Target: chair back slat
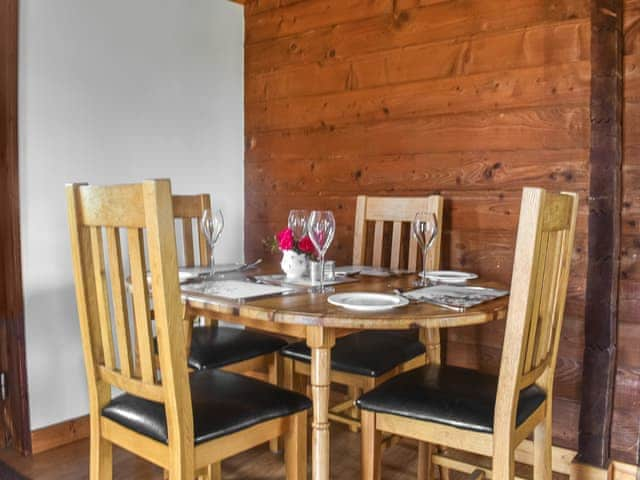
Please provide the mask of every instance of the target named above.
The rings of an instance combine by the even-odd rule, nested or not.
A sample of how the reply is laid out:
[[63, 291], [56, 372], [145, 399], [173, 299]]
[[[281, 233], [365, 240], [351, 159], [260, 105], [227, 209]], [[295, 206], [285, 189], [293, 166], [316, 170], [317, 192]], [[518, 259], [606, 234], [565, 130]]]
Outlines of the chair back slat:
[[115, 366], [115, 351], [112, 333], [111, 310], [110, 308], [104, 256], [103, 236], [102, 227], [90, 227], [92, 261], [94, 268], [93, 272], [95, 277], [96, 294], [98, 309], [98, 321], [100, 326], [102, 351], [105, 365], [112, 370]]
[[373, 256], [372, 263], [374, 267], [381, 267], [382, 265], [383, 244], [384, 222], [382, 221], [376, 221], [374, 228]]
[[196, 220], [195, 220], [198, 233], [198, 240], [200, 259], [200, 265], [208, 265], [210, 260], [209, 255], [210, 250], [202, 229], [200, 227], [199, 219], [202, 215], [205, 210], [211, 210], [211, 200], [210, 195], [206, 194], [199, 195], [200, 207], [200, 214]]
[[129, 260], [130, 264], [132, 292], [142, 292], [142, 295], [133, 295], [132, 299], [134, 314], [134, 322], [137, 351], [138, 370], [143, 382], [149, 384], [155, 383], [155, 373], [158, 367], [152, 346], [151, 317], [148, 298], [148, 287], [146, 275], [147, 270], [144, 251], [144, 240], [142, 231], [138, 229], [129, 229], [127, 233], [128, 237]]
[[[66, 186], [77, 298], [93, 416], [108, 402], [110, 386], [114, 386], [129, 394], [165, 404], [170, 442], [186, 442], [187, 448], [193, 448], [193, 425], [185, 346], [178, 276], [175, 234], [170, 183], [163, 180], [134, 185], [99, 187], [72, 185]], [[147, 271], [145, 257], [145, 231], [154, 307], [159, 365], [156, 379], [147, 282]], [[123, 267], [123, 252], [128, 252], [128, 266], [130, 270], [132, 315], [129, 311], [125, 289], [127, 276]], [[135, 347], [130, 326], [130, 316], [135, 327]], [[105, 268], [105, 255], [108, 260], [108, 275]], [[116, 362], [114, 348], [117, 344], [118, 354]], [[126, 245], [122, 242], [121, 231], [126, 239]]]
[[[209, 262], [209, 247], [203, 234], [200, 227], [200, 220], [205, 210], [211, 210], [211, 202], [209, 194], [197, 194], [195, 195], [174, 195], [172, 199], [174, 215], [176, 219], [181, 220], [182, 228], [182, 250], [184, 257], [184, 266], [191, 267], [196, 266], [196, 257], [200, 266], [206, 266]], [[194, 242], [193, 228], [198, 232], [197, 237], [197, 242]], [[194, 255], [197, 247], [198, 255]]]
[[[568, 232], [573, 228], [572, 215], [576, 215], [575, 198], [569, 195], [557, 195], [545, 192], [542, 206], [537, 245], [534, 251], [534, 269], [531, 276], [536, 279], [531, 284], [531, 305], [525, 321], [525, 331], [529, 334], [525, 337], [524, 350], [525, 355], [521, 375], [526, 375], [537, 367], [555, 352], [551, 351], [552, 339], [560, 333], [568, 280], [567, 274], [563, 285], [561, 281], [563, 270], [569, 268], [572, 251], [567, 248], [567, 242], [573, 244], [573, 231], [569, 239]], [[557, 308], [561, 302], [562, 312]]]
[[190, 267], [195, 266], [194, 250], [193, 231], [193, 220], [189, 218], [183, 218], [182, 221], [183, 245], [184, 257], [184, 265]]
[[[544, 282], [545, 272], [544, 267], [534, 270], [532, 282], [533, 286], [532, 291], [533, 296], [531, 302], [531, 309], [530, 318], [538, 318], [540, 311]], [[539, 249], [539, 263], [544, 266], [547, 251], [549, 236], [548, 232], [541, 232], [538, 249]], [[529, 322], [529, 328], [528, 337], [525, 342], [527, 346], [534, 342], [539, 333], [538, 328], [538, 322]], [[525, 354], [524, 369], [525, 373], [532, 369], [533, 365], [534, 351], [532, 348], [525, 348]]]
[[[442, 223], [443, 200], [439, 194], [427, 197], [379, 197], [357, 196], [354, 236], [353, 263], [357, 265], [366, 265], [369, 257], [372, 266], [376, 267], [387, 266], [394, 269], [406, 267], [410, 271], [423, 270], [422, 260], [418, 254], [418, 248], [417, 243], [411, 232], [411, 224], [417, 212], [424, 211], [434, 213], [438, 223], [438, 230], [436, 239], [428, 254], [427, 263], [428, 268], [433, 269], [439, 268], [442, 230]], [[373, 222], [373, 237], [372, 242], [367, 238], [368, 226]], [[385, 240], [385, 233], [391, 231], [390, 242]], [[370, 250], [371, 256], [366, 255]], [[388, 225], [390, 229], [384, 228]]]
[[390, 268], [395, 269], [400, 268], [400, 259], [402, 247], [402, 222], [396, 220], [393, 224], [392, 236], [391, 255]]
[[418, 263], [418, 245], [416, 240], [410, 232], [409, 247], [409, 251], [407, 263], [407, 270], [420, 271], [421, 269]]
[[523, 193], [516, 245], [506, 330], [502, 355], [496, 407], [494, 431], [503, 439], [514, 431], [519, 392], [535, 382], [551, 396], [560, 335], [563, 321], [571, 260], [574, 242], [578, 202], [577, 195], [572, 193], [553, 194], [537, 188], [524, 188]]
[[131, 338], [127, 303], [125, 287], [125, 279], [122, 267], [122, 251], [121, 247], [120, 234], [118, 228], [106, 228], [106, 231], [109, 272], [113, 303], [113, 311], [115, 323], [117, 344], [121, 371], [126, 376], [131, 376], [132, 372], [133, 359], [131, 353]]

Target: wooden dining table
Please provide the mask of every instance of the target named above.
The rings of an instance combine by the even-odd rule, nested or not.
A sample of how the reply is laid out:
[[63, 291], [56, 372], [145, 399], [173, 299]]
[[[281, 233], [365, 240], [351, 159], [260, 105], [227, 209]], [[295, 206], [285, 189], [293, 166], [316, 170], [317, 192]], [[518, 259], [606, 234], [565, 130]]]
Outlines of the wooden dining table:
[[[330, 293], [311, 293], [304, 291], [296, 294], [282, 295], [242, 302], [190, 293], [184, 296], [186, 307], [189, 314], [242, 325], [246, 327], [305, 340], [311, 351], [311, 386], [313, 406], [312, 437], [312, 480], [328, 480], [330, 476], [330, 455], [329, 410], [331, 351], [337, 338], [359, 330], [397, 330], [420, 328], [428, 361], [439, 364], [441, 354], [440, 329], [481, 324], [505, 318], [507, 306], [507, 297], [499, 298], [461, 312], [454, 311], [425, 303], [413, 303], [390, 311], [361, 313], [348, 310], [330, 304], [327, 300]], [[352, 292], [356, 291], [390, 293], [397, 289], [411, 289], [417, 277], [413, 274], [385, 277], [360, 276], [359, 281], [334, 286], [335, 292]], [[475, 281], [471, 284], [494, 287], [502, 287], [493, 283]]]

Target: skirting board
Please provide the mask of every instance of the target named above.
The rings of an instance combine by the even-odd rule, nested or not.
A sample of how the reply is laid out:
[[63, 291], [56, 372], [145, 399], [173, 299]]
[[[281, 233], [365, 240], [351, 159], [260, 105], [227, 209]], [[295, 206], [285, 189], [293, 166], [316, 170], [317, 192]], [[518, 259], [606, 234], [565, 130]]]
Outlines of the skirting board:
[[[84, 416], [32, 431], [32, 443], [33, 455], [89, 437], [89, 416]], [[564, 474], [569, 475], [576, 452], [572, 450], [554, 446], [552, 455], [553, 461], [553, 471]], [[640, 480], [640, 467], [619, 462], [613, 462], [612, 475], [608, 480]], [[516, 455], [517, 462], [531, 464], [533, 457], [533, 446], [531, 441], [525, 441], [518, 449]], [[578, 480], [587, 480], [587, 478], [582, 478]]]
[[31, 435], [32, 441], [32, 453], [35, 454], [49, 450], [89, 437], [89, 417], [87, 415], [73, 419], [32, 431]]

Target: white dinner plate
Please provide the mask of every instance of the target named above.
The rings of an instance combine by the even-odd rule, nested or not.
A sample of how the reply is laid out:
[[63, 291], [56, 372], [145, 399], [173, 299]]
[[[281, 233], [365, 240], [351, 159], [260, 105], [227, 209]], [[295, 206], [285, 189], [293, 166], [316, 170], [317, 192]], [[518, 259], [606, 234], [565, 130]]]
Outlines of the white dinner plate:
[[404, 306], [409, 305], [409, 300], [398, 295], [387, 294], [366, 292], [351, 292], [335, 294], [328, 297], [328, 303], [347, 309], [362, 312], [368, 312], [385, 311]]
[[419, 275], [435, 282], [445, 283], [452, 284], [463, 284], [470, 280], [477, 279], [478, 275], [474, 273], [467, 272], [455, 271], [440, 270], [438, 271], [429, 271], [425, 274], [421, 271]]

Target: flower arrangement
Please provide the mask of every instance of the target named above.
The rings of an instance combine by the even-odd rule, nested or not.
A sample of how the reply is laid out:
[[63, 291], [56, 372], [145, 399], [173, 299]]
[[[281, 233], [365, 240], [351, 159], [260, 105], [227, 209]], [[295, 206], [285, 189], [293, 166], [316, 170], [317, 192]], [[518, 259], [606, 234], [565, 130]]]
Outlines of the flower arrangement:
[[265, 245], [274, 253], [278, 251], [286, 252], [291, 250], [299, 254], [303, 254], [309, 257], [316, 257], [317, 253], [315, 248], [308, 235], [303, 236], [300, 240], [296, 241], [292, 231], [290, 228], [285, 228], [269, 239], [265, 240]]

